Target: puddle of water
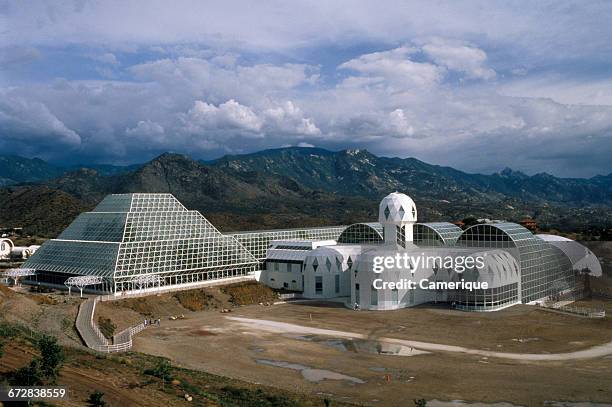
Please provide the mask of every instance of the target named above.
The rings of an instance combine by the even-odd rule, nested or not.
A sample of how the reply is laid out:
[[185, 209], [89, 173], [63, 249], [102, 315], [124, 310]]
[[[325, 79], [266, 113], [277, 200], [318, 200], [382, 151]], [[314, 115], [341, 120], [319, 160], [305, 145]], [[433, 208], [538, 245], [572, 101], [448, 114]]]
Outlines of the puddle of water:
[[314, 335], [293, 335], [285, 337], [293, 339], [319, 343], [341, 351], [348, 351], [356, 353], [363, 353], [383, 355], [410, 356], [425, 354], [429, 352], [419, 350], [406, 346], [398, 344], [394, 344], [372, 340], [354, 339], [346, 339], [321, 337]]
[[313, 339], [314, 335], [296, 335], [294, 336], [289, 336], [293, 339], [308, 341], [314, 340]]
[[552, 401], [545, 401], [544, 406], [551, 407], [612, 407], [612, 404], [606, 403], [598, 403], [585, 401], [583, 402], [572, 402]]
[[363, 353], [383, 355], [406, 356], [411, 356], [429, 353], [424, 351], [419, 350], [406, 346], [398, 344], [393, 344], [371, 340], [367, 340], [355, 339], [351, 340], [339, 339], [335, 339], [331, 340], [323, 340], [322, 342], [327, 345], [343, 351], [351, 351], [357, 353]]
[[526, 343], [534, 341], [538, 341], [541, 339], [537, 337], [531, 337], [529, 338], [513, 338], [512, 341], [523, 343]]
[[285, 368], [293, 370], [300, 371], [304, 379], [311, 382], [318, 382], [324, 380], [344, 380], [358, 384], [366, 383], [363, 380], [350, 376], [324, 369], [317, 369], [302, 365], [283, 361], [279, 361], [263, 359], [256, 359], [256, 363], [271, 366]]
[[522, 407], [520, 406], [507, 402], [487, 403], [477, 402], [473, 403], [469, 402], [466, 402], [462, 400], [442, 401], [434, 399], [427, 402], [427, 406], [436, 407]]
[[[438, 407], [521, 407], [508, 402], [486, 403], [478, 402], [473, 403], [460, 400], [446, 401], [435, 400], [427, 401], [427, 406]], [[550, 407], [612, 407], [612, 404], [596, 403], [586, 401], [584, 402], [572, 402], [550, 401], [545, 401], [543, 406]]]
[[341, 351], [346, 351], [348, 350], [344, 340], [338, 339], [329, 339], [331, 340], [327, 340], [323, 341], [324, 344], [331, 347]]

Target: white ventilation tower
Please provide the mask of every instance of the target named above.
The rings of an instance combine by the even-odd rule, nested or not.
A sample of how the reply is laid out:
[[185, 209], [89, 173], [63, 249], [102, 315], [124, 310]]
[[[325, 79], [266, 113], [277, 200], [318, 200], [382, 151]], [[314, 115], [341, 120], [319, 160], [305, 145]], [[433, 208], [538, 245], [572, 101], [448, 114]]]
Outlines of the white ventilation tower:
[[381, 202], [379, 208], [379, 222], [383, 225], [384, 233], [384, 240], [386, 244], [396, 244], [401, 247], [406, 248], [406, 242], [413, 242], [413, 226], [417, 219], [417, 212], [415, 203], [410, 197], [402, 193], [394, 192], [385, 197]]

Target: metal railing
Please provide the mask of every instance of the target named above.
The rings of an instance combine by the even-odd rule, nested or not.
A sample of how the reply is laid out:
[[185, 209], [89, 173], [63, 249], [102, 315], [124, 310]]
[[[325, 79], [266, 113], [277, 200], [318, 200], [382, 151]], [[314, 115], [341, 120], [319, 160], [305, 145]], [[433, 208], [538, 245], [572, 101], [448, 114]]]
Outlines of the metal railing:
[[540, 306], [544, 308], [572, 314], [584, 316], [590, 318], [603, 318], [607, 315], [604, 309], [598, 309], [592, 308], [580, 307], [569, 305], [563, 305], [542, 303], [541, 302]]
[[214, 279], [180, 284], [166, 285], [162, 285], [158, 287], [151, 287], [140, 289], [136, 289], [129, 291], [123, 291], [120, 293], [103, 295], [99, 296], [99, 301], [113, 301], [130, 298], [136, 298], [160, 294], [204, 288], [237, 283], [254, 281], [255, 279], [254, 275], [245, 275], [241, 276], [231, 277], [220, 279]]
[[452, 305], [453, 309], [464, 311], [487, 312], [491, 311], [495, 311], [507, 308], [516, 304], [521, 304], [517, 301], [512, 301], [504, 303], [493, 305], [468, 305], [464, 304], [456, 303]]
[[598, 297], [612, 299], [612, 290], [609, 290], [601, 289], [599, 290], [592, 290], [592, 295]]
[[95, 307], [100, 297], [94, 297], [87, 300], [80, 304], [76, 322], [76, 328], [86, 345], [90, 348], [100, 352], [111, 353], [127, 351], [132, 348], [132, 337], [146, 328], [144, 323], [125, 329], [118, 334], [114, 336], [113, 344], [110, 344], [108, 339], [102, 333], [94, 320]]

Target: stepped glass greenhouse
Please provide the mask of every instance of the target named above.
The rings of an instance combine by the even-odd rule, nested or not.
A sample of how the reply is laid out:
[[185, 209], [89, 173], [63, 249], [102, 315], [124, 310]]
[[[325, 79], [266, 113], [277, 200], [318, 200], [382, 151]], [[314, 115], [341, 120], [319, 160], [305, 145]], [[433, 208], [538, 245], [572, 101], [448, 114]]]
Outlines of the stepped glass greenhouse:
[[[199, 212], [187, 209], [171, 194], [153, 193], [109, 194], [93, 211], [81, 214], [56, 238], [48, 241], [23, 264], [23, 282], [118, 295], [195, 287], [211, 283], [253, 279], [274, 288], [293, 292], [304, 298], [341, 300], [349, 306], [375, 310], [397, 309], [429, 302], [446, 302], [464, 310], [492, 311], [520, 303], [530, 303], [579, 290], [584, 275], [601, 276], [601, 266], [595, 255], [579, 243], [558, 236], [536, 235], [516, 223], [496, 222], [475, 225], [465, 230], [447, 222], [418, 223], [416, 204], [407, 195], [396, 192], [384, 198], [380, 204], [378, 222], [364, 223], [342, 226], [222, 233]], [[461, 259], [467, 256], [484, 258], [481, 268], [462, 271], [435, 263], [407, 269], [398, 266], [387, 268], [381, 273], [373, 270], [377, 258], [400, 256]], [[377, 289], [376, 285], [383, 280], [400, 283], [412, 278], [440, 285], [462, 282], [489, 284], [486, 289], [472, 291], [414, 288], [399, 288]]]

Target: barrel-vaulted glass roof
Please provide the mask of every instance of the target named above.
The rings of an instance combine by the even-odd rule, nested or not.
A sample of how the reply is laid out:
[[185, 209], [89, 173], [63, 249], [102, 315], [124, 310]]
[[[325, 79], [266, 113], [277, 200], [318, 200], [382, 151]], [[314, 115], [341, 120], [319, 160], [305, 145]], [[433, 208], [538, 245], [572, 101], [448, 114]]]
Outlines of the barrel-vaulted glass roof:
[[413, 230], [414, 238], [414, 243], [419, 246], [447, 246], [454, 245], [459, 237], [464, 232], [457, 225], [447, 222], [432, 222], [428, 223], [416, 223]]
[[480, 224], [472, 226], [463, 232], [457, 241], [457, 245], [461, 246], [491, 248], [513, 248], [519, 251], [516, 255], [521, 267], [521, 299], [524, 303], [541, 299], [562, 291], [562, 287], [567, 288], [572, 286], [573, 273], [561, 255], [549, 244], [519, 224], [505, 222], [501, 223]]
[[376, 222], [374, 223], [359, 223], [350, 225], [342, 232], [338, 238], [338, 243], [359, 244], [380, 244], [384, 241], [382, 224]]

